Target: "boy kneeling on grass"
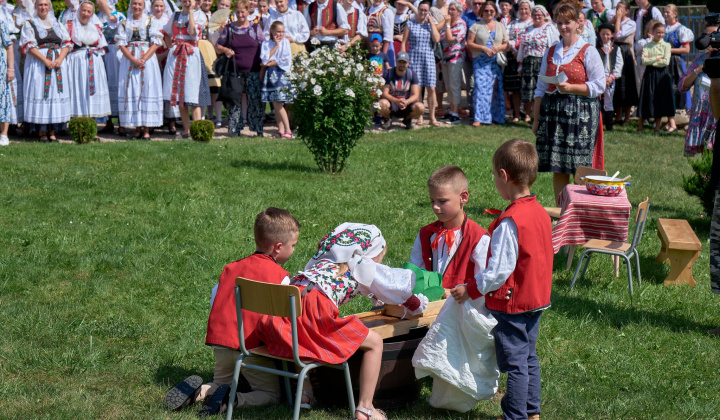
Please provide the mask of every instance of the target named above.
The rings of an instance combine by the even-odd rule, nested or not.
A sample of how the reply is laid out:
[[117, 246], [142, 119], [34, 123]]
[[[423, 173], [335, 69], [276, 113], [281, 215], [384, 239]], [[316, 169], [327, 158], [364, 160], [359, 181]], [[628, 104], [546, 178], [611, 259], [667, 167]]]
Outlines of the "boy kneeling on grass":
[[[289, 283], [288, 272], [281, 267], [291, 256], [298, 241], [300, 224], [287, 210], [270, 207], [256, 216], [254, 227], [256, 250], [254, 254], [225, 266], [218, 283], [213, 290], [205, 344], [212, 346], [215, 358], [214, 377], [212, 382], [204, 384], [199, 376], [195, 375], [189, 377], [169, 391], [166, 396], [166, 406], [173, 411], [210, 397], [201, 410], [199, 415], [211, 415], [219, 412], [230, 387], [235, 363], [240, 354], [234, 287], [237, 277], [276, 284]], [[280, 390], [278, 376], [249, 369], [242, 372], [247, 382], [244, 387], [240, 384], [239, 389], [246, 392], [237, 392], [235, 402], [238, 407], [263, 405], [280, 401]], [[251, 349], [261, 345], [255, 329], [261, 315], [242, 310], [246, 348]], [[248, 355], [245, 360], [252, 364], [276, 367], [269, 360]], [[302, 403], [309, 403], [313, 396], [304, 394]]]
[[541, 383], [539, 362], [536, 353], [536, 344], [542, 311], [550, 306], [553, 259], [550, 218], [529, 188], [537, 178], [538, 156], [534, 145], [524, 140], [514, 139], [502, 144], [493, 156], [493, 173], [496, 188], [504, 200], [510, 201], [510, 206], [488, 227], [491, 238], [487, 266], [483, 272], [464, 285], [457, 286], [450, 294], [459, 302], [485, 296], [485, 304], [498, 322], [493, 331], [498, 366], [501, 372], [507, 373], [507, 391], [501, 402], [503, 414], [497, 420], [539, 420]]

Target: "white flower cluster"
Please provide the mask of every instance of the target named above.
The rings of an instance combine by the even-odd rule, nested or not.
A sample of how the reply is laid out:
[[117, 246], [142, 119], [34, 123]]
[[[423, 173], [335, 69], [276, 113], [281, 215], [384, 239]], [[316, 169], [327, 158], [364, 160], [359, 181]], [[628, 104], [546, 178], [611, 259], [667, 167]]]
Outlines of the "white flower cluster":
[[287, 76], [299, 95], [310, 93], [318, 97], [339, 93], [343, 93], [350, 98], [355, 98], [359, 95], [371, 95], [376, 106], [381, 94], [381, 90], [385, 83], [384, 78], [374, 74], [369, 63], [362, 58], [340, 52], [339, 48], [332, 49], [328, 48], [318, 48], [309, 54], [305, 52], [297, 54], [293, 59], [293, 71]]

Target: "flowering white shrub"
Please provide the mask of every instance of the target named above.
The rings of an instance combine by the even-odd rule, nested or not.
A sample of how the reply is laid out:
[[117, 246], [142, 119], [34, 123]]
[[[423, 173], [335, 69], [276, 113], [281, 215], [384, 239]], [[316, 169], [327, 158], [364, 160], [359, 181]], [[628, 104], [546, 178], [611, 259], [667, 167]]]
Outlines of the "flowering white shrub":
[[344, 54], [340, 52], [337, 44], [335, 49], [320, 48], [310, 53], [299, 53], [293, 57], [293, 70], [289, 76], [295, 95], [294, 104], [295, 122], [298, 126], [297, 133], [314, 156], [316, 162], [323, 172], [339, 173], [344, 169], [346, 161], [358, 139], [362, 137], [365, 127], [369, 124], [373, 107], [377, 108], [381, 93], [385, 82], [382, 76], [374, 75], [370, 63], [364, 57], [366, 52], [354, 47], [349, 48]]

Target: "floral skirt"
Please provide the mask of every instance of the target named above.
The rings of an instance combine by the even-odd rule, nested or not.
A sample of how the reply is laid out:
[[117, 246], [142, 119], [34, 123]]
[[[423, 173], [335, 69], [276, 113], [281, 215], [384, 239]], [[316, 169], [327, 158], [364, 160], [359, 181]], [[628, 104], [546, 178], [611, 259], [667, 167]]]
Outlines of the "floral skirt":
[[593, 149], [598, 135], [601, 107], [598, 98], [561, 94], [549, 94], [545, 93], [540, 106], [536, 146], [539, 160], [538, 171], [543, 172], [563, 173], [574, 174], [578, 166], [592, 166]]
[[261, 102], [275, 102], [292, 103], [293, 99], [293, 94], [287, 89], [291, 88], [291, 84], [287, 77], [286, 72], [276, 65], [271, 67], [267, 67], [264, 74], [264, 78], [262, 82], [261, 97]]
[[523, 60], [522, 66], [521, 87], [521, 101], [524, 103], [529, 103], [534, 101], [534, 92], [536, 88], [542, 62], [542, 57], [527, 56]]
[[694, 96], [690, 112], [690, 116], [685, 143], [684, 155], [690, 157], [698, 153], [702, 153], [705, 149], [713, 150], [716, 128], [716, 120], [713, 116], [710, 108], [709, 97], [709, 89], [696, 82], [694, 88]]
[[[369, 334], [369, 329], [355, 316], [340, 317], [338, 309], [333, 302], [319, 290], [313, 289], [302, 298], [302, 314], [297, 321], [299, 356], [326, 363], [338, 364], [344, 362], [356, 352]], [[256, 333], [261, 341], [267, 344], [269, 353], [275, 356], [287, 358], [292, 358], [292, 339], [290, 321], [286, 318], [262, 315], [257, 325]]]

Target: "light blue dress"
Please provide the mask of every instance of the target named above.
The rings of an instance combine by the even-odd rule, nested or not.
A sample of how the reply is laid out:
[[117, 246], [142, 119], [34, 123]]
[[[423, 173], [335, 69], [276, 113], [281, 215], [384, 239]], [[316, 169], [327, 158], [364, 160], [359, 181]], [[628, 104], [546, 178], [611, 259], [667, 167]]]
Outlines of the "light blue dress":
[[10, 89], [10, 85], [7, 81], [7, 75], [8, 65], [6, 48], [12, 46], [13, 40], [10, 36], [5, 22], [0, 20], [0, 122], [11, 122], [11, 115], [13, 103]]
[[436, 83], [436, 66], [431, 35], [430, 23], [418, 23], [414, 20], [409, 20], [407, 24], [409, 31], [409, 50], [410, 60], [409, 67], [417, 74], [419, 87], [435, 87]]
[[[496, 56], [491, 57], [481, 51], [474, 60], [473, 64], [475, 83], [476, 88], [473, 93], [474, 98], [474, 121], [484, 124], [489, 124], [493, 122], [504, 124], [505, 120], [505, 111], [503, 81], [502, 75], [503, 69], [498, 65]], [[491, 31], [486, 44], [487, 47], [492, 48], [496, 32]]]

